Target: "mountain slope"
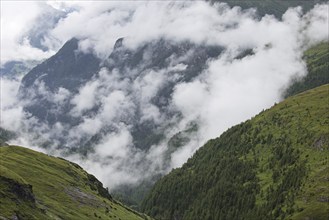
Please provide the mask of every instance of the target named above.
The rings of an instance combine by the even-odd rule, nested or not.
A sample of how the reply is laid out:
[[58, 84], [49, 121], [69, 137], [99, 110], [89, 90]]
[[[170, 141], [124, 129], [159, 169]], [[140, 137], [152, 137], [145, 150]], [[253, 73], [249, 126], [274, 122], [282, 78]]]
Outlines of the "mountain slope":
[[305, 51], [304, 55], [304, 59], [307, 64], [308, 74], [304, 77], [300, 79], [293, 79], [291, 84], [284, 94], [285, 98], [316, 87], [322, 85], [329, 83], [329, 42], [324, 42], [317, 45]]
[[78, 51], [79, 45], [78, 46], [79, 40], [74, 38], [65, 43], [65, 44], [56, 54], [35, 67], [23, 77], [19, 91], [20, 99], [29, 100], [29, 103], [23, 108], [41, 121], [46, 121], [51, 125], [57, 122], [64, 122], [72, 124], [77, 124], [76, 119], [62, 113], [68, 111], [72, 108], [72, 104], [64, 100], [60, 109], [57, 106], [60, 101], [49, 97], [50, 92], [55, 93], [74, 93], [78, 92], [79, 87], [83, 85], [87, 82], [99, 71], [100, 61], [96, 56], [90, 53], [88, 54]]
[[[83, 152], [92, 150], [93, 146], [101, 141], [102, 137], [109, 133], [116, 131], [118, 124], [124, 123], [130, 125], [134, 144], [139, 149], [148, 150], [152, 145], [158, 143], [163, 137], [161, 132], [166, 125], [157, 122], [144, 112], [145, 107], [151, 106], [153, 110], [172, 118], [176, 112], [171, 112], [170, 101], [175, 85], [182, 82], [190, 82], [196, 77], [207, 67], [209, 59], [213, 59], [219, 56], [224, 48], [217, 46], [206, 46], [194, 44], [186, 41], [177, 43], [167, 39], [159, 39], [146, 42], [135, 49], [131, 49], [125, 46], [123, 37], [117, 40], [109, 57], [101, 61], [91, 53], [87, 54], [78, 50], [79, 46], [79, 40], [74, 38], [67, 42], [55, 55], [38, 65], [25, 75], [22, 81], [19, 92], [20, 96], [26, 103], [24, 109], [43, 124], [50, 127], [58, 123], [68, 128], [79, 128], [86, 118], [92, 118], [103, 113], [106, 98], [110, 97], [111, 93], [119, 90], [131, 99], [129, 109], [125, 110], [121, 109], [122, 116], [117, 113], [116, 118], [107, 122], [95, 134], [87, 135], [80, 140], [68, 147], [79, 146], [75, 151]], [[145, 88], [151, 77], [153, 81], [158, 78], [165, 78], [163, 85], [155, 82], [153, 94], [146, 94]], [[66, 131], [53, 138], [59, 142], [59, 148], [67, 144], [68, 135]], [[88, 96], [93, 96], [91, 107], [79, 111], [81, 104], [89, 101]], [[85, 100], [80, 95], [87, 96]], [[105, 78], [109, 81], [104, 82]], [[124, 87], [120, 87], [121, 83]]]
[[211, 140], [201, 148], [180, 169], [175, 169], [157, 182], [149, 195], [143, 202], [143, 210], [157, 219], [279, 219], [328, 219], [329, 183], [329, 166], [328, 162], [329, 152], [329, 137], [328, 98], [329, 85], [325, 85], [290, 98], [261, 113], [254, 118], [231, 128], [225, 132], [218, 138]]
[[302, 0], [243, 0], [245, 1], [239, 0], [208, 0], [212, 3], [219, 2], [224, 2], [231, 6], [231, 7], [235, 6], [239, 6], [243, 9], [256, 8], [259, 16], [263, 16], [267, 14], [273, 15], [280, 19], [283, 14], [284, 14], [289, 7], [293, 7], [302, 6], [304, 11], [308, 11], [313, 8], [315, 4], [320, 3], [327, 2], [323, 0], [306, 0], [308, 1]]
[[131, 210], [114, 200], [108, 192], [103, 186], [93, 175], [89, 174], [76, 164], [70, 162], [60, 158], [53, 157], [21, 147], [13, 146], [0, 147], [1, 162], [0, 165], [0, 219], [33, 219], [118, 219], [126, 220], [135, 219], [148, 219], [145, 216]]
[[23, 75], [27, 73], [34, 67], [40, 63], [40, 61], [30, 60], [28, 61], [11, 61], [6, 63], [0, 67], [1, 77], [9, 77], [7, 78], [17, 77], [17, 75]]

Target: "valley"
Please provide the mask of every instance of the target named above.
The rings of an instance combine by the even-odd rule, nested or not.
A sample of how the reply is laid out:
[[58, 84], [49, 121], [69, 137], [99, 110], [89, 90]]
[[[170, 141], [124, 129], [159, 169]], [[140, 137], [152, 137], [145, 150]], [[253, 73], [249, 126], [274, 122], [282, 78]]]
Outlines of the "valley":
[[300, 1], [265, 0], [261, 1], [141, 1], [130, 4], [118, 1], [1, 2], [2, 33], [1, 37], [0, 126], [0, 219], [114, 219], [118, 220], [151, 219], [165, 220], [276, 219], [328, 219], [329, 187], [328, 165], [329, 151], [329, 86], [328, 2], [322, 0]]

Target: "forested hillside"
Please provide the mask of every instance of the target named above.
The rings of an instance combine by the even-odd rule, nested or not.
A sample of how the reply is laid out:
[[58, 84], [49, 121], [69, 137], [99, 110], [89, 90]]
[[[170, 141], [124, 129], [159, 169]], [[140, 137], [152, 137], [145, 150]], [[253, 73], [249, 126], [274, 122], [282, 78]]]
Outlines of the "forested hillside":
[[143, 210], [157, 219], [186, 219], [190, 220], [209, 219], [328, 219], [329, 183], [329, 166], [328, 162], [329, 150], [329, 134], [328, 99], [329, 85], [324, 85], [292, 97], [261, 113], [252, 119], [231, 128], [225, 132], [218, 138], [211, 140], [201, 148], [180, 168], [173, 171], [158, 181], [149, 195], [143, 203]]
[[[150, 218], [138, 211], [145, 211], [156, 218], [169, 220], [238, 219], [327, 219], [329, 172], [326, 162], [328, 158], [328, 86], [318, 87], [328, 83], [328, 47], [329, 0], [267, 0], [137, 1], [132, 4], [122, 1], [34, 1], [1, 1], [1, 47], [0, 154], [0, 219], [104, 219], [129, 220]], [[78, 165], [62, 159], [35, 152], [15, 145], [33, 146], [49, 154], [71, 159], [102, 179], [102, 183]], [[263, 110], [260, 115], [221, 134], [230, 127], [251, 118]], [[283, 98], [287, 100], [269, 110], [263, 111]], [[309, 74], [302, 78], [296, 78], [306, 72], [306, 62]], [[199, 149], [210, 139], [220, 136]]]
[[306, 61], [307, 65], [308, 74], [304, 77], [300, 79], [294, 78], [289, 88], [284, 93], [285, 98], [299, 93], [316, 87], [322, 85], [329, 83], [329, 46], [328, 42], [324, 42], [317, 45], [307, 50], [304, 54], [304, 60]]
[[267, 14], [276, 16], [277, 18], [281, 18], [281, 17], [286, 11], [289, 7], [293, 7], [302, 6], [304, 11], [307, 11], [311, 9], [315, 4], [320, 3], [327, 2], [323, 0], [222, 0], [208, 0], [212, 3], [220, 2], [224, 2], [231, 6], [231, 7], [236, 6], [240, 6], [242, 9], [257, 8], [258, 15], [262, 17], [263, 16]]
[[0, 170], [0, 219], [19, 219], [23, 220], [44, 219], [75, 219], [79, 220], [86, 219], [106, 219], [121, 220], [148, 219], [148, 217], [138, 213], [124, 206], [116, 201], [112, 197], [99, 181], [93, 175], [89, 174], [76, 164], [70, 162], [60, 158], [53, 157], [21, 147], [13, 146], [0, 146], [0, 153], [1, 157]]

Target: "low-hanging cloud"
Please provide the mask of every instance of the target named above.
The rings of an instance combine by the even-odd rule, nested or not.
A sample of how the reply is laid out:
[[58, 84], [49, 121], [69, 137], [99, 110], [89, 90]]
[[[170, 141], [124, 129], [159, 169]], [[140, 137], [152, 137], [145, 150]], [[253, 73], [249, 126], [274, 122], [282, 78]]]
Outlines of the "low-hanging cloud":
[[[281, 93], [289, 84], [291, 77], [306, 75], [306, 66], [302, 59], [303, 51], [310, 46], [328, 38], [328, 4], [317, 5], [308, 14], [303, 14], [301, 8], [289, 9], [280, 20], [268, 15], [260, 19], [256, 18], [254, 9], [243, 11], [238, 7], [230, 8], [223, 3], [212, 6], [205, 2], [135, 2], [128, 5], [121, 2], [85, 2], [53, 3], [48, 6], [67, 13], [55, 25], [43, 34], [43, 43], [50, 51], [56, 49], [67, 40], [73, 37], [80, 39], [80, 52], [96, 54], [99, 58], [105, 60], [112, 53], [114, 44], [118, 38], [124, 37], [124, 47], [133, 50], [147, 43], [162, 39], [179, 44], [183, 42], [189, 42], [197, 45], [220, 46], [225, 49], [219, 56], [208, 60], [206, 68], [190, 81], [181, 81], [181, 72], [189, 68], [185, 61], [197, 51], [191, 49], [182, 56], [167, 58], [168, 66], [155, 69], [145, 67], [152, 58], [152, 50], [147, 50], [143, 55], [143, 65], [130, 69], [112, 69], [102, 68], [91, 80], [81, 87], [77, 93], [73, 93], [62, 87], [52, 93], [41, 81], [38, 85], [37, 93], [57, 104], [52, 110], [57, 112], [66, 111], [65, 106], [72, 106], [68, 113], [78, 121], [73, 126], [59, 122], [52, 125], [43, 123], [24, 111], [23, 107], [34, 100], [20, 100], [15, 97], [21, 79], [2, 79], [1, 116], [1, 126], [7, 129], [17, 131], [21, 137], [13, 143], [35, 146], [54, 140], [47, 145], [49, 152], [59, 156], [63, 151], [56, 146], [61, 142], [56, 140], [65, 139], [65, 156], [77, 162], [93, 173], [112, 189], [124, 183], [135, 183], [152, 175], [166, 173], [172, 168], [180, 166], [201, 146], [209, 139], [218, 136], [229, 127], [253, 116], [262, 110], [281, 100]], [[161, 141], [147, 149], [142, 150], [136, 147], [133, 136], [133, 126], [137, 124], [150, 123], [155, 132], [163, 135]], [[197, 124], [198, 129], [181, 148], [172, 154], [170, 165], [165, 161], [169, 140], [176, 134], [187, 129], [191, 124]], [[92, 151], [83, 157], [68, 151], [98, 134], [99, 141]], [[171, 83], [175, 85], [169, 98], [169, 102], [160, 107], [153, 103], [159, 91]], [[236, 58], [247, 49], [252, 50], [250, 54], [241, 58]]]
[[54, 54], [55, 52], [62, 43], [57, 40], [48, 43], [44, 37], [50, 29], [54, 28], [57, 21], [62, 17], [66, 16], [67, 12], [57, 10], [48, 4], [48, 2], [28, 1], [1, 1], [1, 8], [1, 67], [6, 63], [10, 61], [19, 61], [42, 60]]

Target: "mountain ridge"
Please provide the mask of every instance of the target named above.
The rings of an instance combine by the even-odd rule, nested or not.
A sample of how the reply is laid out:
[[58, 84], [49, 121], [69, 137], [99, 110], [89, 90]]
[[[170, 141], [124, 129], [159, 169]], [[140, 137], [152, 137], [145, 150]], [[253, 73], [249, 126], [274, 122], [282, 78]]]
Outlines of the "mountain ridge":
[[[178, 82], [189, 82], [199, 75], [206, 66], [208, 60], [219, 56], [224, 49], [219, 46], [208, 46], [198, 45], [188, 42], [177, 43], [164, 39], [160, 39], [148, 42], [133, 50], [123, 46], [124, 38], [119, 38], [114, 45], [114, 49], [107, 59], [102, 61], [90, 53], [78, 52], [79, 39], [73, 38], [66, 43], [55, 55], [37, 66], [24, 76], [19, 91], [20, 96], [22, 100], [31, 100], [24, 107], [25, 111], [42, 123], [52, 126], [59, 122], [70, 128], [76, 127], [87, 117], [91, 117], [102, 110], [102, 103], [95, 103], [95, 107], [83, 111], [78, 114], [74, 114], [75, 104], [74, 99], [88, 83], [99, 80], [100, 74], [104, 77], [118, 77], [119, 82], [132, 84], [122, 92], [133, 96], [131, 113], [127, 113], [125, 118], [120, 119], [123, 123], [132, 125], [131, 130], [135, 145], [138, 149], [147, 150], [154, 144], [158, 143], [161, 138], [156, 131], [164, 128], [157, 124], [152, 119], [142, 120], [144, 114], [141, 109], [143, 104], [143, 96], [142, 91], [136, 91], [132, 82], [143, 79], [145, 75], [168, 68], [166, 76], [161, 76], [169, 78], [150, 101], [159, 111], [170, 116], [176, 113], [170, 111], [170, 98], [173, 93], [174, 87]], [[115, 123], [108, 123], [107, 126], [101, 128], [99, 132], [76, 144], [87, 151], [97, 144], [103, 136], [116, 130]], [[56, 100], [55, 95], [61, 95], [65, 96], [60, 106]], [[178, 64], [179, 59], [184, 65], [177, 69], [171, 68], [172, 63]], [[64, 133], [58, 140], [62, 145], [67, 144], [63, 140]], [[108, 87], [108, 95], [115, 88]], [[96, 83], [98, 89], [102, 87]], [[74, 152], [80, 149], [73, 149]], [[46, 95], [44, 90], [48, 91]]]
[[242, 10], [246, 10], [252, 8], [256, 8], [257, 10], [257, 15], [261, 17], [262, 17], [267, 14], [272, 15], [274, 15], [276, 18], [281, 19], [281, 16], [285, 13], [288, 8], [293, 7], [302, 6], [304, 11], [308, 11], [313, 8], [315, 4], [324, 3], [328, 1], [322, 0], [306, 0], [308, 1], [302, 0], [226, 0], [222, 1], [218, 0], [206, 0], [208, 1], [212, 4], [220, 2], [224, 2], [226, 3], [231, 7], [238, 6], [242, 8]]
[[328, 179], [329, 135], [328, 131], [329, 119], [327, 114], [329, 107], [326, 101], [328, 97], [329, 85], [327, 84], [291, 97], [284, 101], [261, 113], [249, 120], [229, 129], [218, 138], [209, 141], [194, 154], [181, 168], [175, 169], [157, 182], [142, 204], [142, 210], [157, 219], [288, 219], [303, 219], [307, 218], [326, 219], [328, 212], [329, 186]]
[[83, 170], [79, 165], [61, 158], [52, 157], [26, 148], [15, 146], [1, 146], [0, 151], [1, 155], [0, 172], [0, 217], [4, 218], [23, 219], [118, 219], [126, 220], [135, 219], [148, 219], [150, 218], [122, 205], [111, 196], [100, 181], [92, 175]]

